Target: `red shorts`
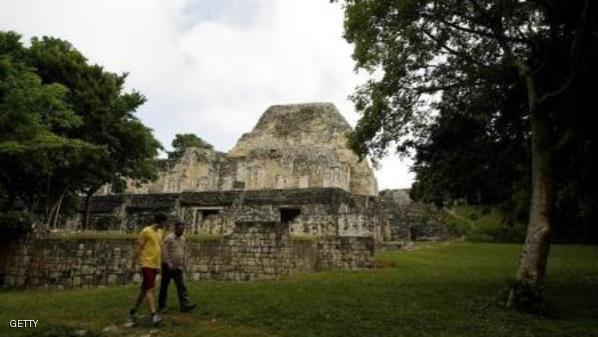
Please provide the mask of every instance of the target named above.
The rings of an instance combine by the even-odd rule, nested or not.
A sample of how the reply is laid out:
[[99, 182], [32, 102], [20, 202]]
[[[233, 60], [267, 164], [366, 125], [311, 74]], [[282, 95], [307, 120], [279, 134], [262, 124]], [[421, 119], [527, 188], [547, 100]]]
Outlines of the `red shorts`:
[[156, 275], [157, 275], [159, 269], [142, 267], [144, 268], [141, 268], [143, 281], [142, 282], [141, 288], [145, 290], [153, 289], [155, 286]]

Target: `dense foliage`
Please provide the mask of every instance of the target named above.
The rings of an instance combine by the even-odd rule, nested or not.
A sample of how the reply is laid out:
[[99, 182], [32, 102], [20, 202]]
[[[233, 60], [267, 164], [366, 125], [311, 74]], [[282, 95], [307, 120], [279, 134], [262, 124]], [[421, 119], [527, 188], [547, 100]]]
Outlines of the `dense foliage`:
[[66, 41], [45, 37], [41, 39], [33, 38], [30, 47], [23, 47], [19, 35], [11, 32], [0, 32], [0, 163], [0, 211], [15, 216], [15, 211], [27, 213], [38, 224], [54, 225], [61, 214], [74, 210], [74, 202], [81, 196], [87, 196], [87, 200], [104, 184], [128, 178], [143, 180], [153, 179], [156, 175], [154, 160], [160, 145], [149, 130], [135, 117], [134, 112], [146, 100], [139, 92], [124, 93], [126, 74], [120, 75], [105, 71], [101, 66], [89, 64], [85, 57]]
[[460, 199], [472, 204], [499, 204], [514, 217], [528, 217], [532, 186], [532, 146], [531, 111], [535, 111], [543, 131], [535, 134], [542, 136], [543, 159], [552, 162], [552, 171], [544, 176], [553, 210], [554, 233], [558, 238], [589, 240], [598, 240], [598, 181], [595, 174], [598, 164], [598, 145], [595, 133], [591, 132], [593, 105], [591, 99], [598, 93], [594, 83], [598, 70], [598, 35], [597, 4], [593, 1], [538, 0], [534, 1], [456, 0], [350, 0], [345, 2], [345, 38], [355, 44], [354, 55], [357, 68], [372, 72], [372, 79], [358, 89], [352, 97], [362, 116], [350, 138], [350, 145], [358, 154], [382, 157], [393, 145], [399, 153], [415, 153], [416, 182], [412, 193], [414, 197], [444, 205]]

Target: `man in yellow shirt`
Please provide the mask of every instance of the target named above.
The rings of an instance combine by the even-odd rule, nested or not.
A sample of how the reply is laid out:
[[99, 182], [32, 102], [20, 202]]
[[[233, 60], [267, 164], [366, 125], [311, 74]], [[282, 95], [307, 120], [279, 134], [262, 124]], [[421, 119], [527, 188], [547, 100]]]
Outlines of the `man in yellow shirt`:
[[130, 309], [129, 315], [129, 319], [133, 324], [137, 318], [137, 311], [139, 306], [145, 298], [147, 301], [153, 324], [157, 325], [163, 320], [156, 312], [153, 290], [155, 286], [155, 279], [161, 265], [161, 255], [162, 233], [168, 219], [165, 214], [160, 213], [155, 216], [153, 224], [144, 228], [139, 234], [136, 248], [132, 263], [131, 269], [134, 271], [136, 268], [137, 259], [141, 261], [141, 273], [143, 279], [140, 292], [135, 302], [134, 307]]

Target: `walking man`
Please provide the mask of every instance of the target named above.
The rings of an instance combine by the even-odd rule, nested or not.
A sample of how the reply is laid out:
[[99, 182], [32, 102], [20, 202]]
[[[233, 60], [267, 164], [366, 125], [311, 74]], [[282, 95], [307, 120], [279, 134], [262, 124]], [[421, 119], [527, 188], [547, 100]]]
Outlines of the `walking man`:
[[153, 224], [144, 228], [139, 234], [131, 269], [135, 270], [138, 258], [141, 263], [141, 273], [143, 279], [141, 289], [133, 307], [129, 311], [129, 319], [133, 324], [137, 319], [137, 312], [141, 303], [146, 299], [151, 315], [152, 322], [155, 326], [163, 320], [156, 312], [153, 290], [155, 287], [155, 280], [161, 264], [161, 248], [163, 228], [166, 224], [168, 217], [164, 214], [160, 213], [155, 216]]
[[185, 253], [186, 243], [184, 235], [185, 228], [185, 224], [181, 222], [175, 223], [174, 233], [169, 234], [164, 240], [162, 254], [162, 275], [158, 302], [159, 312], [165, 312], [166, 309], [168, 289], [171, 278], [175, 283], [180, 307], [181, 311], [186, 312], [192, 310], [197, 305], [190, 301], [184, 281]]

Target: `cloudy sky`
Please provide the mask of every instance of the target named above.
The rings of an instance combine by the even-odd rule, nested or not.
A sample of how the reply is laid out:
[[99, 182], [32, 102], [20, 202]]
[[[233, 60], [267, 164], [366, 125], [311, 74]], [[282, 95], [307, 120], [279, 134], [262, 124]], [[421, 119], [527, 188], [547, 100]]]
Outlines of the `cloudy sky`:
[[[228, 151], [242, 133], [251, 130], [262, 112], [271, 104], [324, 101], [333, 102], [353, 126], [359, 117], [347, 97], [357, 85], [365, 80], [367, 74], [355, 74], [351, 57], [352, 47], [342, 39], [343, 8], [326, 0], [0, 0], [0, 30], [13, 30], [23, 35], [25, 41], [33, 36], [50, 35], [68, 40], [92, 62], [104, 65], [108, 71], [130, 73], [126, 87], [142, 92], [149, 100], [137, 113], [144, 123], [154, 129], [156, 136], [167, 148], [176, 133], [196, 133], [222, 151]], [[406, 163], [391, 155], [376, 173], [380, 188], [409, 187], [413, 178]]]

